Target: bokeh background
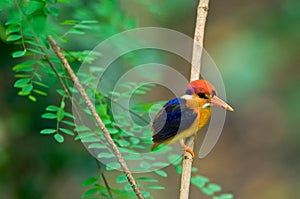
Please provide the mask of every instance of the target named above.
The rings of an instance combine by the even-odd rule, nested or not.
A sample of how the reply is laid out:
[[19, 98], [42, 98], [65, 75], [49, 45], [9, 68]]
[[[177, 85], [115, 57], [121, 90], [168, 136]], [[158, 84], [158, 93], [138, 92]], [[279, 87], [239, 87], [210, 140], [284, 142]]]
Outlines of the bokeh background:
[[[198, 173], [221, 185], [225, 191], [234, 193], [237, 199], [277, 199], [300, 198], [300, 134], [299, 130], [300, 112], [300, 11], [300, 0], [256, 0], [252, 1], [240, 0], [215, 1], [211, 0], [205, 35], [205, 47], [216, 63], [222, 74], [227, 93], [227, 101], [235, 108], [235, 112], [228, 114], [223, 132], [217, 144], [208, 157], [194, 160], [194, 166], [198, 168]], [[80, 143], [68, 138], [64, 144], [59, 144], [50, 137], [40, 135], [39, 131], [46, 126], [40, 116], [44, 111], [46, 105], [56, 100], [54, 95], [34, 103], [17, 95], [17, 90], [13, 88], [14, 74], [10, 68], [17, 62], [10, 57], [16, 47], [6, 42], [2, 39], [0, 44], [0, 199], [18, 198], [22, 199], [49, 198], [79, 198], [85, 189], [80, 185], [85, 178], [97, 175], [97, 166], [94, 160]], [[174, 29], [193, 37], [197, 0], [165, 0], [142, 1], [134, 0], [120, 0], [120, 6], [126, 15], [134, 18], [139, 26], [156, 26]], [[176, 198], [179, 191], [179, 175], [173, 175], [161, 180], [168, 189], [155, 194], [156, 198]], [[189, 69], [187, 65], [180, 65], [173, 60], [174, 66], [188, 77]], [[65, 16], [81, 8], [72, 3], [64, 9]], [[191, 189], [191, 199], [200, 197], [198, 189]], [[73, 46], [86, 46], [85, 41], [76, 40]], [[5, 32], [2, 20], [0, 30], [1, 38]], [[101, 6], [101, 1], [91, 1]], [[198, 139], [196, 144], [199, 148], [200, 140]], [[173, 168], [167, 168], [172, 173]]]

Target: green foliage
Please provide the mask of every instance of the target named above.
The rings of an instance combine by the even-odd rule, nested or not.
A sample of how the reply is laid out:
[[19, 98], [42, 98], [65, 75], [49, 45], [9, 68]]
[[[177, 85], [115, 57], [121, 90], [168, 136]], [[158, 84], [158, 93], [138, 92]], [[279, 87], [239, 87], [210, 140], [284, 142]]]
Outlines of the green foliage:
[[219, 193], [222, 191], [222, 187], [219, 185], [215, 183], [210, 183], [209, 180], [210, 182], [209, 178], [203, 176], [197, 175], [196, 175], [191, 178], [191, 184], [192, 184], [201, 190], [201, 192], [208, 196], [213, 196], [213, 199], [224, 199], [222, 198], [234, 199], [233, 194], [227, 193]]
[[[215, 183], [209, 183], [210, 179], [206, 177], [199, 175], [195, 175], [191, 177], [191, 184], [198, 188], [202, 193], [208, 196], [212, 196], [213, 198], [214, 199], [219, 199], [228, 197], [229, 198], [233, 198], [233, 194], [226, 193], [220, 194], [221, 190], [222, 192], [222, 187], [219, 185]], [[175, 155], [171, 155], [169, 156], [169, 160], [175, 167], [175, 169], [178, 174], [182, 174], [182, 165], [180, 164], [182, 160], [182, 157], [179, 158]], [[193, 173], [197, 172], [198, 169], [192, 166], [191, 171]]]
[[[69, 118], [73, 119], [74, 117], [72, 114], [65, 111], [65, 98], [63, 97], [61, 101], [60, 106], [52, 105], [47, 106], [46, 109], [47, 113], [42, 114], [41, 118], [52, 120], [56, 120], [56, 129], [45, 129], [41, 130], [40, 134], [53, 134], [54, 138], [58, 143], [62, 143], [64, 142], [64, 138], [63, 134], [71, 136], [74, 136], [74, 131], [69, 129], [75, 126], [74, 122], [67, 119], [68, 118]], [[65, 126], [63, 127], [60, 126]]]
[[214, 196], [213, 199], [233, 199], [234, 197], [234, 195], [230, 193], [223, 193], [225, 194], [221, 194], [218, 196]]
[[154, 172], [160, 176], [165, 177], [169, 176], [168, 175], [164, 170], [155, 170]]

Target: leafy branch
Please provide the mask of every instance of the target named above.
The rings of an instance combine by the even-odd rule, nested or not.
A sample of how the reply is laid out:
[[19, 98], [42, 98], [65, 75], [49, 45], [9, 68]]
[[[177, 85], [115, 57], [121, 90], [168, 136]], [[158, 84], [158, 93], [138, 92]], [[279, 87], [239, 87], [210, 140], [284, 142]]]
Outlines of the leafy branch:
[[91, 112], [96, 121], [103, 133], [106, 139], [113, 151], [124, 172], [136, 195], [139, 199], [143, 199], [144, 198], [136, 183], [134, 178], [129, 169], [122, 155], [117, 146], [111, 137], [109, 132], [102, 120], [98, 114], [96, 109], [91, 101], [88, 96], [85, 90], [81, 84], [78, 78], [69, 64], [67, 60], [63, 54], [61, 49], [60, 48], [56, 43], [52, 36], [48, 36], [50, 37], [48, 38], [52, 48], [63, 65], [74, 83], [75, 88], [76, 87], [84, 101], [87, 106]]

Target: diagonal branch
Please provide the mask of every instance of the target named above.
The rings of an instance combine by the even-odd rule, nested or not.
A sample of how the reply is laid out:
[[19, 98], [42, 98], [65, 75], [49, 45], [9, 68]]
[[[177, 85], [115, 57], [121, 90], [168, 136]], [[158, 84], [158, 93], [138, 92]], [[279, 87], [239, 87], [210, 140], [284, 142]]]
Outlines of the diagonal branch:
[[[199, 79], [200, 73], [201, 59], [203, 46], [204, 34], [206, 19], [208, 12], [208, 10], [209, 0], [200, 0], [197, 10], [197, 16], [194, 36], [194, 40], [192, 60], [191, 73], [190, 77], [190, 81], [193, 81]], [[191, 174], [192, 163], [193, 161], [192, 157], [190, 153], [186, 152], [183, 159], [182, 166], [181, 186], [180, 191], [180, 199], [188, 199], [189, 195], [189, 191]], [[194, 138], [193, 136], [188, 139], [187, 140], [187, 146], [189, 146], [193, 151], [194, 145]]]
[[[63, 79], [64, 78], [70, 78], [60, 75], [58, 71], [54, 65], [51, 61], [48, 56], [44, 56], [45, 59], [48, 63], [51, 69], [52, 69], [60, 83], [64, 90], [64, 91], [68, 97], [72, 105], [72, 100], [70, 92], [66, 84]], [[103, 168], [101, 166], [98, 160], [96, 159], [95, 159], [97, 163], [98, 168], [100, 175], [104, 182], [106, 188], [108, 192], [110, 199], [114, 198], [112, 196], [112, 195], [110, 187], [108, 183], [104, 174]], [[46, 54], [45, 50], [41, 47], [39, 49]], [[73, 109], [77, 112], [77, 115], [79, 115], [77, 111], [77, 109]]]
[[60, 60], [70, 76], [75, 86], [79, 92], [83, 99], [85, 103], [91, 112], [96, 121], [103, 133], [106, 139], [113, 151], [124, 172], [136, 195], [139, 199], [143, 199], [144, 198], [135, 181], [135, 180], [119, 150], [110, 135], [108, 130], [100, 117], [97, 112], [93, 104], [89, 98], [88, 97], [86, 92], [80, 82], [78, 78], [75, 74], [68, 62], [64, 56], [61, 49], [56, 43], [56, 41], [51, 37], [53, 36], [49, 36], [48, 38], [52, 48]]

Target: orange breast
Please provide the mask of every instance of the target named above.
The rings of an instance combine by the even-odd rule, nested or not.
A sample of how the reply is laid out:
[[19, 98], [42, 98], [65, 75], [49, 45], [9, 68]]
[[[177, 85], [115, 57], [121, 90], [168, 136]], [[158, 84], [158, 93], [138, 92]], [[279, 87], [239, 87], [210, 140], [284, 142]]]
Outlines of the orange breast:
[[208, 102], [207, 101], [199, 98], [197, 97], [194, 98], [189, 100], [187, 100], [187, 106], [193, 109], [199, 116], [200, 117], [197, 117], [198, 128], [197, 131], [199, 131], [207, 124], [210, 119], [212, 110], [211, 106], [209, 106], [205, 108], [203, 108], [203, 105]]

